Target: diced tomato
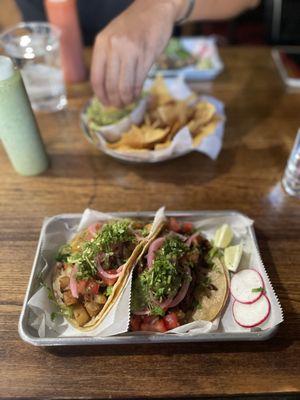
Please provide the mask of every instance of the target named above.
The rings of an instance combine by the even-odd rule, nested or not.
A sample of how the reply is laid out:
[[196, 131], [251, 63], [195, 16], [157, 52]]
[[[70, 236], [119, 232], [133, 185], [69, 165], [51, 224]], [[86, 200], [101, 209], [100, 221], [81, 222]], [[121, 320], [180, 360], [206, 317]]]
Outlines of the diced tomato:
[[85, 292], [86, 286], [88, 282], [87, 280], [79, 280], [77, 283], [77, 289], [79, 294], [84, 294]]
[[140, 331], [141, 321], [141, 316], [139, 316], [133, 315], [131, 318], [130, 324], [131, 326], [131, 330], [134, 331]]
[[175, 232], [179, 232], [181, 227], [178, 221], [173, 217], [171, 217], [169, 221], [169, 226], [170, 230], [174, 231]]
[[162, 332], [166, 332], [167, 328], [166, 327], [163, 319], [161, 317], [158, 321], [153, 324], [152, 325], [154, 329], [154, 331], [164, 333]]
[[170, 330], [175, 328], [179, 326], [180, 325], [178, 321], [177, 315], [173, 312], [168, 313], [163, 319], [166, 327], [166, 330]]
[[151, 324], [157, 321], [158, 318], [159, 317], [155, 316], [146, 315], [142, 317], [143, 323], [150, 324]]
[[152, 329], [151, 330], [151, 325], [146, 323], [141, 323], [139, 330], [142, 331], [151, 331]]
[[89, 281], [88, 282], [88, 283], [86, 287], [86, 291], [87, 293], [98, 294], [100, 284], [95, 281], [91, 280]]
[[157, 322], [151, 323], [143, 322], [140, 327], [141, 332], [142, 331], [159, 332], [163, 333], [167, 330], [164, 322], [161, 318], [156, 321]]
[[181, 229], [183, 232], [184, 233], [191, 233], [193, 229], [193, 223], [191, 222], [184, 222], [182, 225]]

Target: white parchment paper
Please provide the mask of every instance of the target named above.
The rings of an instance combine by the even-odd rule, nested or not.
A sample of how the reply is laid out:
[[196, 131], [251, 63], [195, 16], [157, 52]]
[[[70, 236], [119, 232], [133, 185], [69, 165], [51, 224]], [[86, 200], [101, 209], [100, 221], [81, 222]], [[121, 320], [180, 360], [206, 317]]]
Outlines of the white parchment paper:
[[[200, 219], [194, 223], [208, 239], [212, 239], [217, 228], [225, 222], [230, 225], [234, 233], [233, 244], [243, 242], [243, 256], [238, 270], [245, 268], [254, 268], [260, 272], [264, 280], [266, 293], [271, 303], [271, 312], [269, 317], [261, 326], [250, 329], [240, 327], [234, 320], [232, 314], [232, 298], [229, 299], [223, 315], [212, 322], [204, 321], [196, 321], [179, 327], [166, 333], [180, 335], [197, 335], [210, 332], [241, 332], [265, 330], [274, 327], [283, 321], [283, 313], [279, 302], [262, 261], [251, 228], [254, 222], [245, 216], [235, 214], [226, 216], [219, 216], [211, 218]], [[131, 282], [132, 275], [123, 290], [122, 294], [100, 326], [93, 331], [82, 333], [71, 327], [63, 317], [56, 321], [51, 322], [50, 313], [56, 309], [48, 298], [48, 291], [44, 288], [39, 289], [31, 298], [28, 303], [32, 311], [30, 323], [38, 332], [40, 337], [49, 337], [58, 336], [62, 337], [79, 336], [109, 336], [126, 332], [129, 324], [129, 317]], [[51, 284], [49, 275], [56, 252], [60, 245], [68, 241], [74, 233], [74, 230], [70, 229], [62, 219], [55, 224], [49, 225], [51, 229], [42, 233], [44, 240], [42, 253], [45, 260], [44, 274], [48, 277], [48, 284]], [[100, 220], [104, 221], [114, 217], [87, 209], [83, 214], [78, 229], [83, 229], [92, 223]], [[160, 208], [156, 214], [153, 229], [164, 219], [164, 209]], [[141, 332], [134, 333], [130, 332], [130, 336], [146, 334]], [[160, 334], [150, 333], [156, 335]]]
[[[197, 101], [207, 101], [213, 104], [220, 119], [214, 131], [203, 139], [198, 146], [193, 147], [193, 138], [187, 126], [180, 129], [175, 135], [169, 148], [158, 150], [145, 150], [120, 152], [107, 146], [106, 137], [99, 132], [93, 135], [89, 135], [95, 145], [104, 152], [112, 157], [131, 162], [147, 162], [152, 163], [159, 162], [186, 154], [192, 151], [197, 151], [202, 153], [214, 160], [217, 158], [221, 150], [225, 123], [225, 119], [224, 106], [222, 102], [210, 96], [199, 96]], [[176, 99], [183, 100], [189, 97], [193, 93], [181, 77], [175, 79], [165, 79], [166, 84], [172, 96]], [[145, 90], [149, 90], [154, 81], [146, 80], [144, 87]], [[87, 130], [86, 125], [84, 130]], [[118, 131], [120, 135], [122, 133]]]

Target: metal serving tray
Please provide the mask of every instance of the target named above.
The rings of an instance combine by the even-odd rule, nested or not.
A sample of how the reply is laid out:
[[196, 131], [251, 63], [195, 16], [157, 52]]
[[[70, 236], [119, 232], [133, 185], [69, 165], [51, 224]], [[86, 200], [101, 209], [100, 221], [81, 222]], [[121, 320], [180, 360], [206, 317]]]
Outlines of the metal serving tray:
[[[30, 310], [27, 304], [31, 297], [39, 287], [39, 282], [38, 277], [43, 265], [41, 254], [41, 245], [45, 230], [49, 225], [57, 223], [58, 221], [67, 223], [69, 227], [76, 227], [80, 220], [82, 214], [62, 214], [46, 219], [42, 227], [34, 262], [19, 321], [18, 330], [20, 337], [26, 342], [36, 346], [54, 346], [77, 345], [110, 345], [127, 344], [150, 343], [198, 342], [238, 341], [261, 341], [269, 339], [274, 335], [278, 328], [278, 325], [273, 328], [257, 332], [226, 332], [205, 333], [193, 336], [161, 335], [142, 335], [134, 336], [127, 333], [110, 337], [50, 337], [40, 338], [36, 330], [29, 325], [29, 314]], [[237, 216], [242, 214], [236, 211], [178, 211], [174, 212], [166, 212], [166, 215], [170, 217], [174, 216], [179, 219], [187, 219], [191, 221], [212, 217]], [[148, 219], [154, 216], [155, 212], [124, 212], [120, 213], [109, 213], [117, 218], [132, 217], [130, 218]], [[251, 233], [256, 244], [257, 244], [254, 229], [251, 227]]]

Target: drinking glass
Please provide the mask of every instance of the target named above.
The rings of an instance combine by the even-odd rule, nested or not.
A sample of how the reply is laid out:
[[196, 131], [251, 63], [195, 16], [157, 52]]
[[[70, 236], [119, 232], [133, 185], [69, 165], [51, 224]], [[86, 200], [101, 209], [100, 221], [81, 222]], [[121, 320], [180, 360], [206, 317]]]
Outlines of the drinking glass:
[[284, 188], [287, 193], [293, 196], [300, 197], [300, 129], [299, 129], [295, 140], [294, 145], [288, 160], [282, 182]]
[[18, 68], [20, 68], [26, 89], [30, 99], [32, 106], [35, 110], [47, 111], [49, 112], [63, 109], [67, 103], [66, 94], [60, 60], [60, 46], [59, 41], [60, 31], [55, 27], [49, 23], [33, 22], [17, 24], [0, 35], [0, 41], [7, 55], [11, 57]]

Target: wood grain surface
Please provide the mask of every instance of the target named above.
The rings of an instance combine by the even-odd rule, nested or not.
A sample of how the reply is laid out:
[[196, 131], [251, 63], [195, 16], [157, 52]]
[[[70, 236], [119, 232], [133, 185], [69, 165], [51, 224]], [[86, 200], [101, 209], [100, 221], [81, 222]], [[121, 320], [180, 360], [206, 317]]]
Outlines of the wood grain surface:
[[[283, 86], [272, 61], [269, 48], [248, 48], [227, 48], [220, 51], [227, 68], [214, 83], [192, 85], [197, 92], [211, 94], [225, 102], [227, 119], [223, 148], [216, 162], [196, 153], [163, 164], [138, 166], [120, 163], [100, 153], [85, 140], [79, 126], [78, 112], [91, 94], [89, 84], [83, 84], [69, 88], [69, 109], [55, 114], [38, 114], [38, 120], [51, 160], [51, 168], [42, 176], [30, 178], [19, 177], [12, 169], [2, 147], [0, 154], [0, 398], [106, 398], [226, 396], [236, 394], [300, 394], [300, 263], [299, 244], [300, 201], [284, 194], [280, 181], [297, 129], [300, 125], [300, 93], [288, 92]], [[263, 259], [285, 312], [285, 321], [274, 338], [267, 342], [221, 343], [154, 345], [125, 345], [116, 347], [58, 348], [50, 350], [36, 348], [22, 342], [18, 335], [17, 324], [30, 273], [41, 225], [45, 217], [66, 212], [80, 212], [88, 206], [102, 211], [154, 210], [163, 204], [170, 210], [239, 210], [255, 220], [255, 226]]]

